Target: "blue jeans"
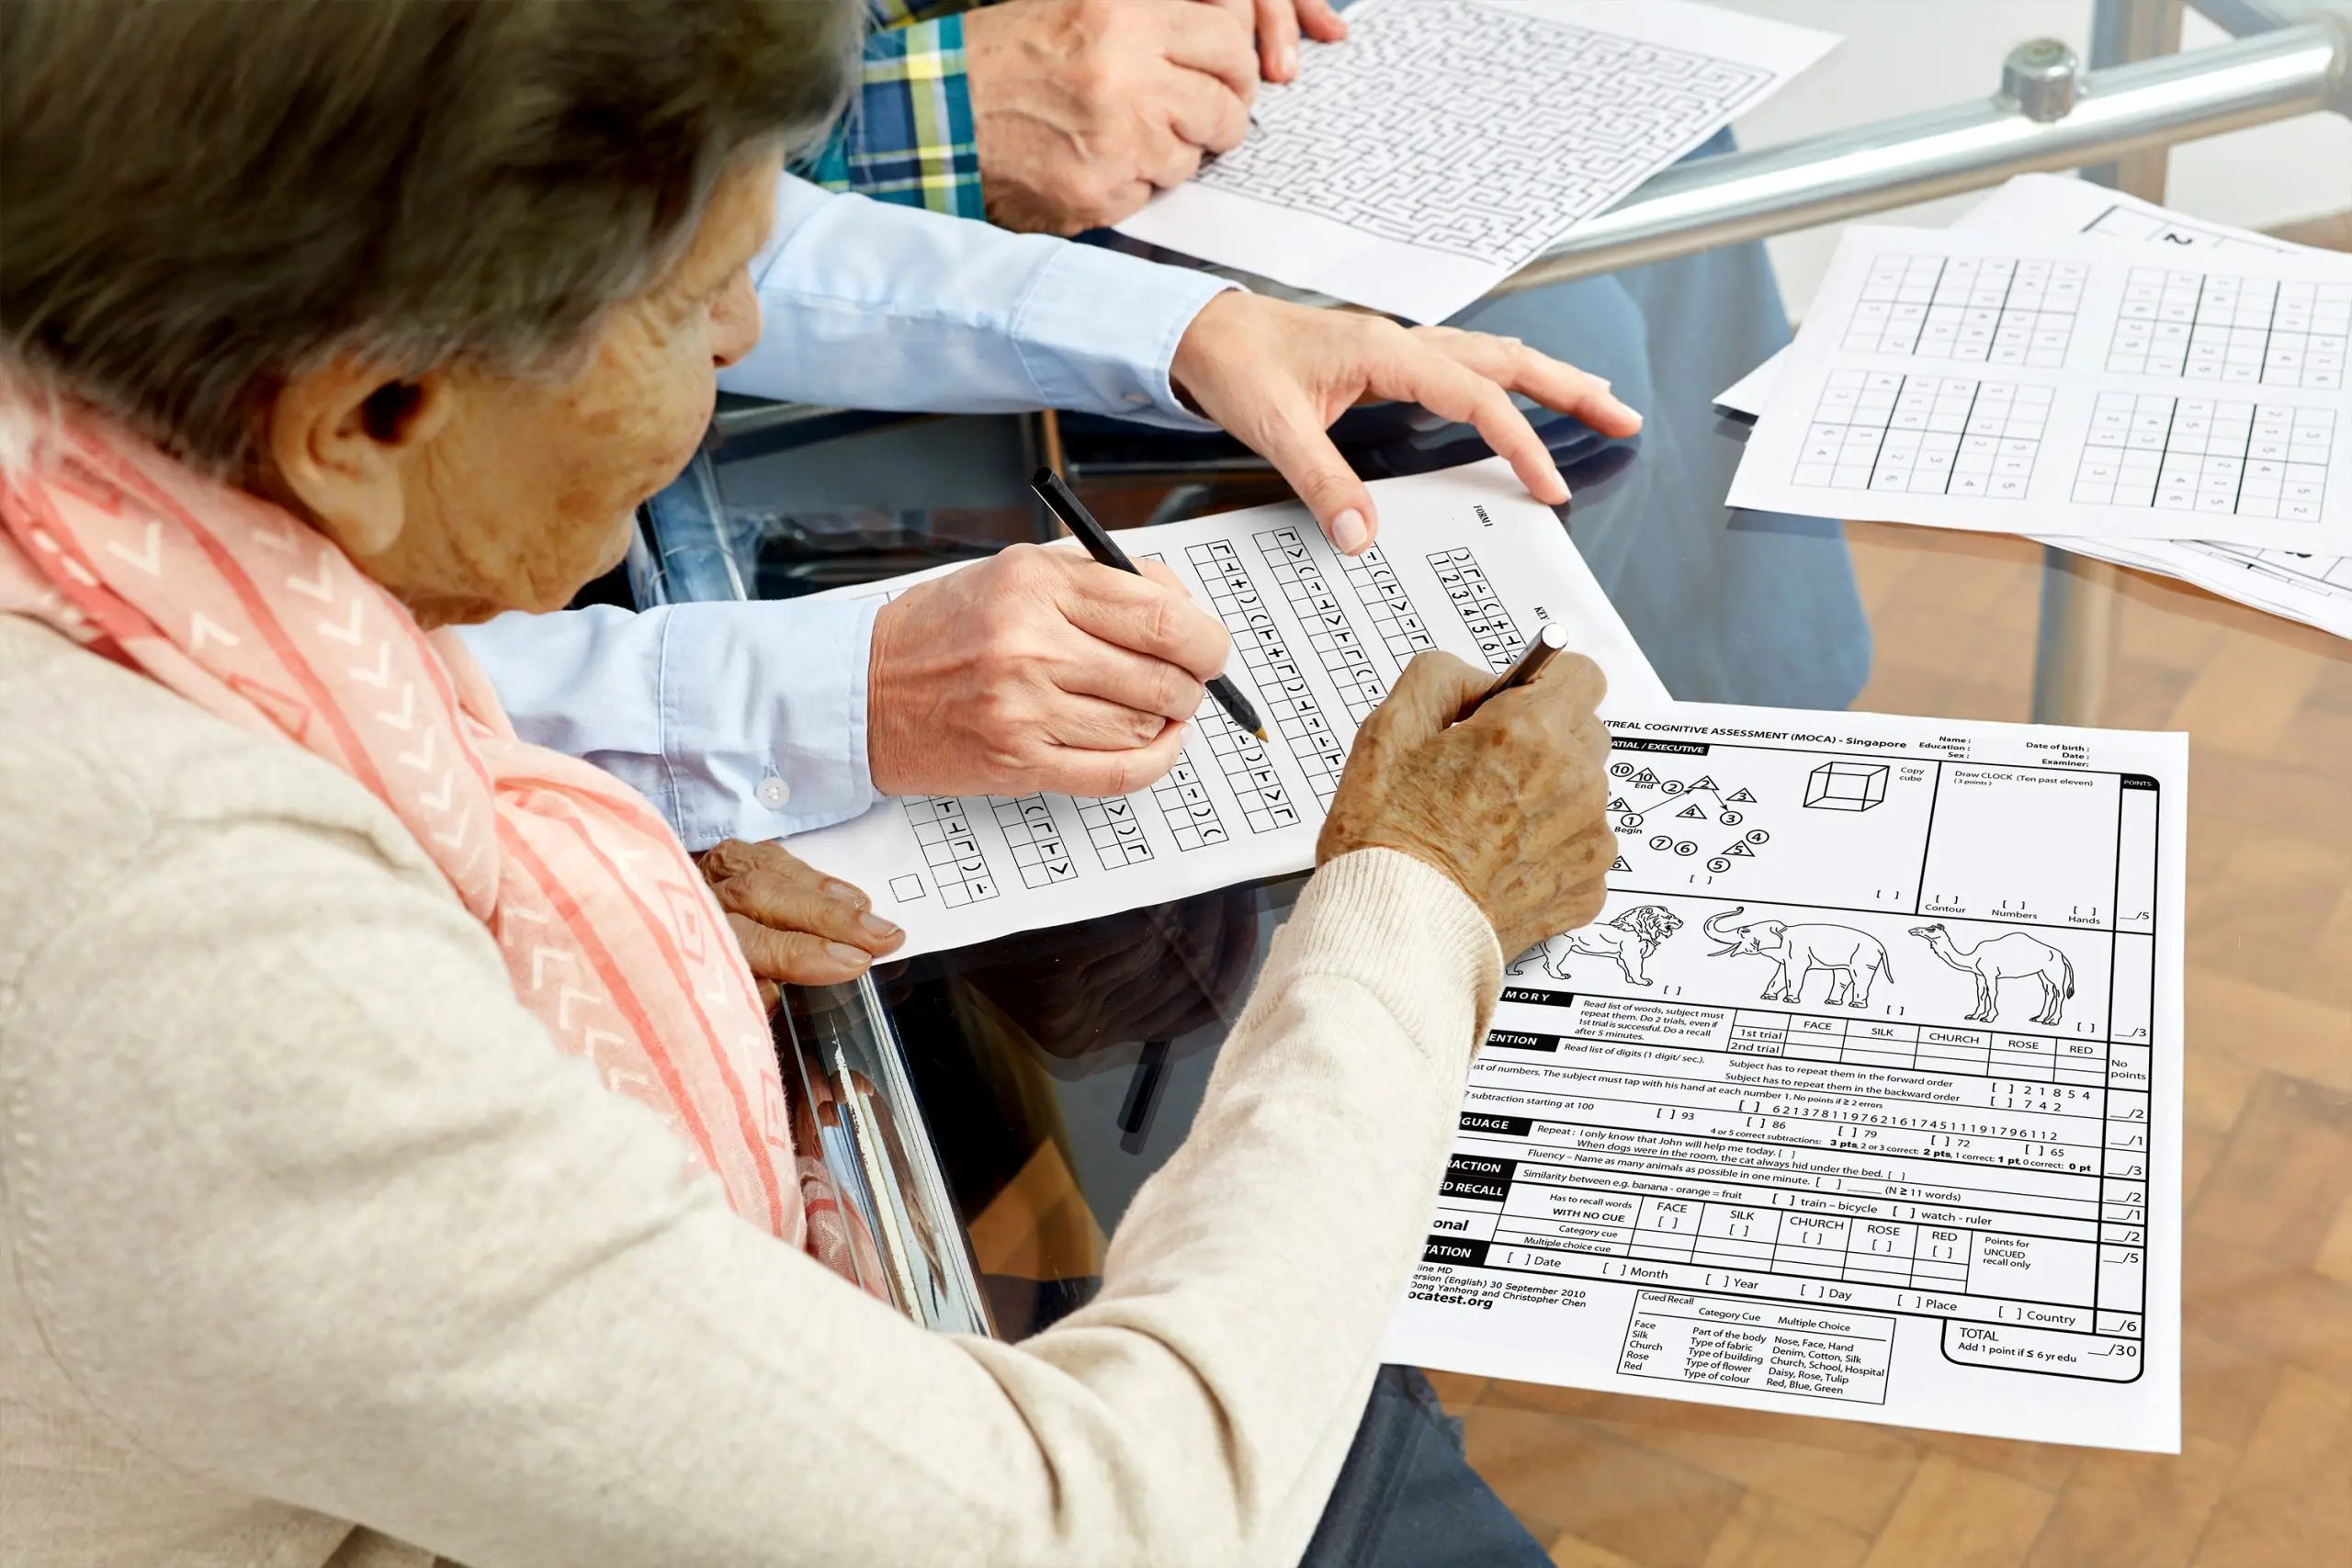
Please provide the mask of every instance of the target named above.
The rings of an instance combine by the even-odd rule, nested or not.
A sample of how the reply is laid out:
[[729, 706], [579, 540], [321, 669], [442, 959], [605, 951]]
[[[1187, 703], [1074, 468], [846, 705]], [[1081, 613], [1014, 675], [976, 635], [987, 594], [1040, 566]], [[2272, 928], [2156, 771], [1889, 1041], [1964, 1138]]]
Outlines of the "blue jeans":
[[1360, 1427], [1300, 1568], [1548, 1568], [1550, 1556], [1470, 1466], [1464, 1455], [1459, 1423], [1445, 1414], [1427, 1379], [1412, 1368], [1390, 1365], [1380, 1368]]

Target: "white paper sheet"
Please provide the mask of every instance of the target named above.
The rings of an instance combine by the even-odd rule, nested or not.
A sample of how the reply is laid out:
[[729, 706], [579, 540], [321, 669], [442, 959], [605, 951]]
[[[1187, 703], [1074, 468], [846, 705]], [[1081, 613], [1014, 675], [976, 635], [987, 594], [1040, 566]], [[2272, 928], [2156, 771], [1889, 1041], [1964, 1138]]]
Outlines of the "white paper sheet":
[[[2247, 547], [2216, 540], [2105, 540], [2044, 536], [2043, 543], [2177, 579], [2257, 608], [2352, 638], [2352, 557]], [[2012, 180], [1965, 214], [1955, 227], [1969, 230], [2064, 232], [2120, 240], [2177, 254], [2253, 253], [2295, 254], [2352, 281], [2352, 257], [2289, 244], [2253, 231], [2195, 221], [2149, 202], [2074, 178], [2030, 174]], [[1759, 417], [1789, 352], [1784, 349], [1714, 399], [1717, 405], [1752, 419]]]
[[[2280, 242], [2255, 231], [2197, 221], [2150, 202], [2074, 177], [2030, 173], [2009, 180], [1954, 221], [1953, 229], [2079, 234], [2163, 246], [2168, 254], [2249, 249], [2260, 254], [2298, 255], [2322, 265], [2338, 265], [2352, 277], [2352, 260], [2333, 253]], [[1751, 419], [1760, 418], [1772, 385], [1794, 345], [1779, 351], [1713, 400], [1717, 406]]]
[[1713, 405], [1719, 409], [1754, 421], [1760, 418], [1792, 348], [1792, 344], [1781, 349], [1713, 399]]
[[[1261, 744], [1204, 700], [1178, 767], [1154, 786], [1125, 797], [916, 798], [885, 801], [857, 819], [791, 840], [794, 854], [866, 890], [878, 911], [908, 930], [907, 955], [1107, 914], [1306, 868], [1356, 728], [1417, 651], [1437, 647], [1498, 671], [1507, 669], [1538, 625], [1559, 620], [1571, 631], [1571, 649], [1592, 657], [1610, 677], [1611, 705], [1662, 704], [1668, 694], [1549, 508], [1529, 498], [1502, 460], [1373, 483], [1381, 523], [1380, 541], [1362, 558], [1339, 557], [1302, 506], [1286, 503], [1120, 533], [1131, 557], [1159, 558], [1224, 620], [1235, 642], [1227, 672], [1254, 702], [1272, 739]], [[850, 590], [853, 595], [902, 592], [911, 577]]]
[[2352, 327], [2352, 280], [2301, 256], [2255, 252], [2169, 265], [2108, 240], [2028, 233], [1857, 227], [1849, 229], [1743, 458], [1729, 496], [1733, 505], [1982, 530], [2115, 539], [2195, 537], [2334, 555], [2352, 550], [2352, 393], [2345, 389], [2343, 342]]
[[1383, 1359], [1516, 1380], [2020, 1438], [2178, 1451], [2183, 860], [2188, 745], [2182, 736], [1691, 705], [1612, 719], [1614, 812], [1624, 849], [1602, 921], [1520, 957], [1466, 1089], [1453, 1156], [1416, 1279]]
[[1441, 321], [1469, 305], [1577, 222], [1600, 212], [1817, 61], [1838, 41], [1832, 35], [1678, 0], [1372, 0], [1349, 11], [1350, 39], [1336, 44], [1303, 43], [1297, 80], [1260, 89], [1250, 139], [1116, 227], [1138, 239], [1424, 322]]

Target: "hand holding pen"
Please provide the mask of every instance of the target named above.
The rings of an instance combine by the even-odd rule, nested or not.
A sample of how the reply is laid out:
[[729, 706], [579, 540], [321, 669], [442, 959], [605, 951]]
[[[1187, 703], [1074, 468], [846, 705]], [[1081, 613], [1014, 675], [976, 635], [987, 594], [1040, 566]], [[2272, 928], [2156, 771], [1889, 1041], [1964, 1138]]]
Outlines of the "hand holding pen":
[[[1040, 467], [1032, 477], [1032, 489], [1098, 563], [1129, 574], [1141, 575], [1135, 564], [1053, 470]], [[1268, 733], [1251, 704], [1228, 677], [1221, 674], [1205, 682], [1208, 693], [1238, 727], [1263, 741], [1269, 739]]]

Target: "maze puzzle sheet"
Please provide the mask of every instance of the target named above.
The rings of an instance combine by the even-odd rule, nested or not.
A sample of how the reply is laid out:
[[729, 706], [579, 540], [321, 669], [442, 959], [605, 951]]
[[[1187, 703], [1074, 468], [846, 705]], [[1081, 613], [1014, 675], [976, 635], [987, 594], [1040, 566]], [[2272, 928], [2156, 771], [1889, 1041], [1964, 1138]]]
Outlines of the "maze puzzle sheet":
[[2010, 1438], [2177, 1452], [2179, 1439], [2182, 922], [2187, 751], [2184, 736], [1692, 705], [1611, 718], [1611, 812], [1622, 849], [1601, 919], [1517, 956], [1463, 1101], [1456, 1141], [1415, 1280], [1383, 1359], [1480, 1375]]
[[[1238, 728], [1213, 701], [1203, 701], [1172, 769], [1135, 794], [1102, 800], [1035, 793], [1012, 798], [922, 798], [885, 801], [854, 821], [794, 839], [794, 853], [868, 890], [879, 912], [908, 929], [910, 953], [957, 946], [1023, 930], [1060, 924], [1306, 867], [1356, 730], [1418, 652], [1442, 649], [1488, 669], [1506, 669], [1536, 626], [1556, 619], [1609, 675], [1612, 703], [1662, 703], [1667, 695], [1549, 509], [1529, 499], [1501, 460], [1374, 484], [1380, 539], [1361, 557], [1339, 557], [1302, 507], [1278, 505], [1124, 533], [1129, 555], [1167, 565], [1225, 626], [1233, 642], [1227, 671], [1250, 696], [1270, 729], [1266, 741]], [[849, 596], [902, 596], [916, 577], [847, 590]]]
[[1350, 10], [1351, 37], [1338, 44], [1304, 43], [1297, 80], [1261, 87], [1250, 137], [1119, 228], [1139, 238], [1419, 320], [1438, 321], [1468, 303], [1580, 220], [1599, 213], [1817, 59], [1836, 41], [1827, 35], [1673, 0], [1371, 0]]
[[[2154, 240], [1974, 222], [1945, 232], [1862, 226], [1849, 230], [1795, 345], [1773, 363], [1770, 392], [1729, 496], [1735, 505], [1860, 519], [2130, 542], [2198, 541], [2330, 558], [2352, 552], [2352, 397], [2343, 373], [2352, 322], [2352, 272], [2341, 258], [2251, 246], [2195, 248], [2167, 227]], [[2154, 260], [2154, 245], [2188, 254]]]

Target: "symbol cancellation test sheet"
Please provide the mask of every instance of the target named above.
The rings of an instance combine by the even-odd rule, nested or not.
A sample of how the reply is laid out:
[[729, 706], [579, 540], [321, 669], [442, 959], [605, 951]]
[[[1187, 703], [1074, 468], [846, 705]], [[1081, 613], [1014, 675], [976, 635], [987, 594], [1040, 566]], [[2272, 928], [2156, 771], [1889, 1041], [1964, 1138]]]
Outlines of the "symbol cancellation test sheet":
[[2179, 736], [1692, 705], [1611, 720], [1611, 802], [1622, 850], [1601, 919], [1517, 958], [1464, 1095], [1455, 1145], [1416, 1277], [1385, 1359], [1519, 1380], [2015, 1438], [2177, 1452], [2178, 1440], [2182, 905], [2187, 741]]
[[[1498, 672], [1508, 668], [1537, 626], [1556, 619], [1569, 629], [1571, 649], [1595, 659], [1609, 677], [1612, 701], [1649, 706], [1668, 696], [1550, 509], [1529, 497], [1500, 458], [1452, 469], [1374, 482], [1382, 531], [1373, 549], [1351, 558], [1332, 550], [1303, 506], [1277, 505], [1119, 533], [1130, 557], [1162, 561], [1222, 620], [1233, 640], [1227, 672], [1251, 699], [1270, 733], [1266, 742], [1238, 728], [1211, 699], [1203, 701], [1175, 769], [1149, 787], [1123, 797], [922, 797], [886, 800], [856, 819], [790, 840], [794, 854], [866, 890], [879, 912], [908, 930], [907, 955], [1081, 919], [1306, 868], [1356, 729], [1418, 652], [1437, 648]], [[896, 596], [913, 581], [905, 577], [849, 592]]]

